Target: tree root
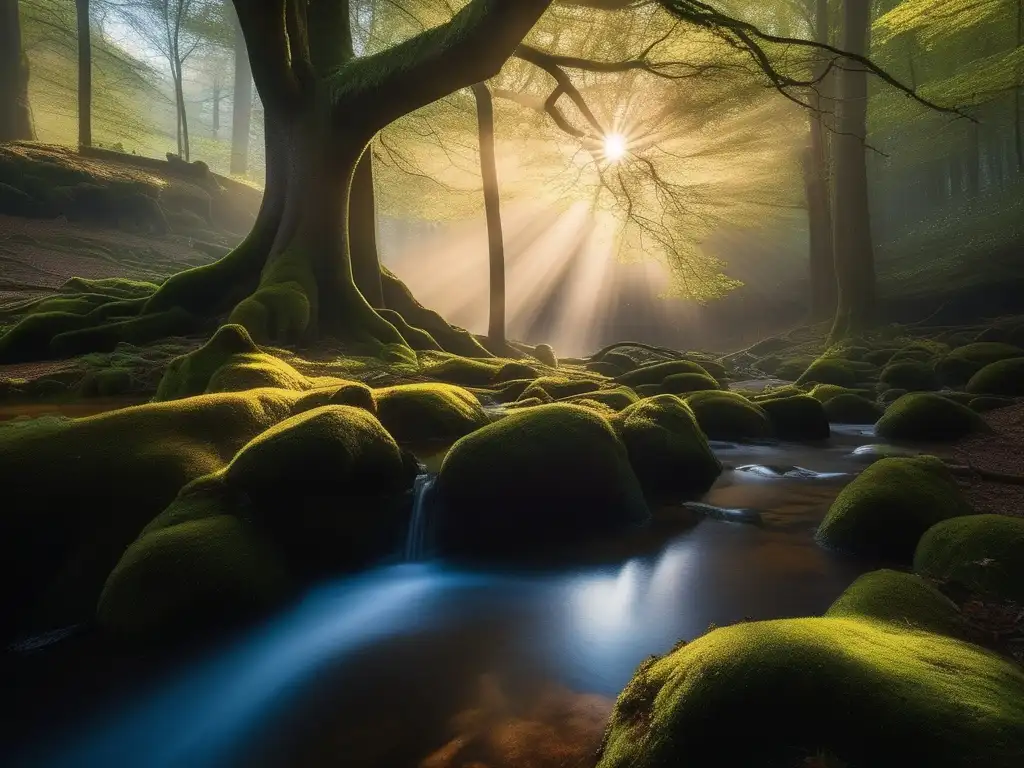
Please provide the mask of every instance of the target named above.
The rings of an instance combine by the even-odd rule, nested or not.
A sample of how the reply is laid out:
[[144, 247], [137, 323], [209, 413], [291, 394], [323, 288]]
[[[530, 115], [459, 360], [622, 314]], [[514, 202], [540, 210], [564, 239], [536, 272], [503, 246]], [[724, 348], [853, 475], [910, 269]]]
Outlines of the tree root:
[[988, 481], [1002, 484], [1019, 485], [1024, 486], [1024, 475], [997, 472], [976, 467], [970, 464], [965, 465], [947, 464], [946, 465], [954, 476], [970, 478], [977, 478]]

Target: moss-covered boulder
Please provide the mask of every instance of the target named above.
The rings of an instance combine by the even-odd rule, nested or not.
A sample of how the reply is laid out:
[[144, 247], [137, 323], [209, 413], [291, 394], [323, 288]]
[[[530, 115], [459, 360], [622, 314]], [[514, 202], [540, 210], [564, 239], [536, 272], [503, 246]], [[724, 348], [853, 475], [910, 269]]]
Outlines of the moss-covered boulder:
[[807, 393], [812, 397], [818, 400], [823, 404], [835, 397], [846, 394], [869, 398], [872, 396], [871, 390], [860, 388], [852, 388], [830, 384], [817, 384]]
[[529, 384], [516, 399], [536, 397], [548, 402], [586, 393], [596, 392], [602, 386], [596, 381], [581, 379], [572, 379], [565, 377], [551, 376], [539, 377]]
[[293, 409], [293, 413], [300, 413], [327, 405], [346, 405], [358, 407], [376, 415], [377, 409], [373, 390], [368, 386], [360, 382], [350, 381], [338, 381], [327, 386], [318, 387], [302, 394], [297, 400]]
[[290, 415], [298, 394], [279, 390], [258, 390], [243, 394], [217, 394], [127, 408], [84, 419], [41, 419], [25, 424], [0, 426], [0, 481], [11, 497], [32, 502], [7, 505], [0, 521], [0, 595], [6, 608], [3, 619], [18, 623], [31, 622], [36, 617], [52, 626], [77, 621], [91, 614], [103, 583], [125, 549], [148, 522], [169, 504], [188, 481], [221, 470], [248, 441]]
[[927, 530], [920, 540], [914, 555], [914, 570], [939, 580], [954, 582], [978, 593], [993, 595], [1024, 604], [1024, 518], [986, 514], [945, 520]]
[[260, 351], [243, 326], [230, 324], [220, 327], [202, 347], [173, 360], [168, 367], [158, 387], [155, 400], [164, 401], [204, 394], [213, 375], [235, 355], [244, 354], [256, 355]]
[[229, 622], [267, 609], [287, 594], [290, 584], [289, 577], [272, 544], [251, 525], [231, 515], [218, 515], [175, 525], [148, 533], [130, 545], [106, 581], [98, 603], [97, 620], [102, 627], [112, 632], [135, 636], [162, 637], [187, 632], [197, 627]]
[[639, 401], [638, 395], [630, 388], [623, 386], [619, 386], [572, 396], [564, 399], [564, 402], [579, 402], [584, 399], [603, 404], [614, 411], [620, 411]]
[[556, 353], [550, 345], [546, 344], [540, 344], [535, 347], [532, 353], [535, 358], [543, 364], [553, 368], [558, 368], [558, 359]]
[[680, 373], [668, 376], [659, 385], [662, 392], [669, 394], [685, 394], [698, 391], [717, 390], [721, 389], [720, 383], [710, 376], [697, 373]]
[[869, 350], [860, 358], [864, 361], [880, 367], [885, 365], [890, 362], [898, 350], [894, 348], [883, 347]]
[[724, 391], [696, 392], [686, 398], [687, 405], [693, 412], [702, 430], [708, 438], [716, 440], [730, 440], [761, 439], [771, 437], [773, 433], [772, 424], [766, 412], [758, 405], [735, 393]]
[[[795, 381], [801, 377], [805, 370], [814, 362], [814, 358], [808, 357], [791, 357], [789, 358], [784, 358], [771, 366], [775, 370], [768, 370], [762, 366], [762, 370], [781, 379], [791, 381]], [[767, 361], [762, 361], [762, 365]]]
[[1016, 403], [1016, 399], [1008, 397], [992, 396], [979, 396], [973, 398], [969, 403], [968, 407], [977, 413], [985, 413], [989, 411], [1007, 407]]
[[955, 386], [965, 385], [978, 371], [991, 364], [1006, 359], [1024, 357], [1024, 349], [1013, 345], [997, 342], [976, 342], [952, 350], [936, 363], [936, 372], [944, 383]]
[[922, 534], [934, 524], [953, 517], [972, 514], [972, 510], [949, 471], [939, 459], [929, 456], [898, 458], [884, 458], [869, 466], [840, 492], [816, 532], [816, 540], [826, 547], [853, 554], [883, 557], [909, 563]]
[[640, 401], [622, 411], [614, 423], [627, 451], [634, 471], [648, 496], [656, 498], [677, 497], [684, 494], [699, 494], [708, 490], [722, 471], [722, 466], [711, 450], [693, 414], [683, 401], [673, 395], [661, 395]]
[[711, 375], [701, 364], [687, 360], [674, 360], [641, 367], [627, 372], [617, 377], [616, 382], [632, 387], [647, 384], [661, 384], [667, 377], [679, 374], [697, 374], [710, 377]]
[[374, 393], [379, 420], [399, 442], [440, 441], [456, 439], [490, 423], [487, 415], [479, 401], [471, 392], [452, 384], [419, 384], [399, 385], [377, 389]]
[[875, 424], [882, 415], [883, 410], [872, 401], [858, 395], [846, 393], [829, 399], [823, 406], [829, 423], [863, 425]]
[[972, 376], [968, 382], [966, 388], [967, 392], [979, 395], [992, 395], [1012, 397], [1024, 396], [1024, 356], [1000, 361], [987, 365]]
[[287, 363], [271, 355], [263, 353], [242, 353], [234, 355], [210, 377], [206, 392], [239, 392], [264, 387], [268, 387], [301, 391], [308, 389], [311, 385], [308, 379]]
[[917, 575], [882, 568], [862, 575], [834, 602], [825, 615], [840, 618], [865, 618], [894, 624], [902, 628], [908, 627], [965, 639], [969, 637], [966, 623], [957, 605], [929, 582]]
[[[934, 768], [961, 768], [974, 765], [995, 768], [1015, 768], [1024, 752], [1024, 672], [1012, 662], [964, 641], [877, 621], [837, 618], [806, 618], [740, 624], [716, 630], [661, 658], [644, 663], [617, 699], [598, 768], [661, 768], [668, 766], [796, 766], [830, 755], [840, 765], [903, 768], [910, 765]], [[742, 724], [742, 738], [723, 738], [722, 723]]]
[[423, 367], [422, 374], [439, 381], [462, 386], [485, 386], [491, 383], [500, 371], [499, 365], [496, 361], [488, 359], [479, 359], [451, 356], [439, 363]]
[[827, 439], [830, 435], [829, 420], [821, 403], [810, 396], [800, 395], [762, 400], [757, 404], [767, 413], [777, 437], [784, 440], [818, 440]]
[[939, 380], [932, 367], [928, 363], [912, 360], [892, 363], [884, 367], [878, 379], [890, 388], [900, 388], [910, 391], [933, 391], [939, 389]]
[[799, 376], [798, 383], [810, 383], [831, 384], [844, 387], [855, 387], [861, 378], [856, 367], [850, 361], [839, 358], [819, 358], [810, 364], [806, 370]]
[[504, 364], [499, 368], [490, 383], [493, 384], [502, 384], [513, 380], [526, 379], [533, 380], [540, 376], [540, 372], [535, 367], [519, 361], [513, 361]]
[[896, 388], [894, 389], [888, 389], [881, 392], [877, 398], [882, 405], [887, 406], [894, 402], [909, 392], [904, 389]]
[[640, 484], [631, 467], [627, 450], [607, 420], [583, 407], [557, 403], [515, 412], [457, 441], [442, 463], [436, 488], [440, 508], [435, 523], [435, 544], [441, 553], [473, 557], [490, 555], [527, 556], [539, 549], [586, 540], [643, 524], [649, 515]]
[[968, 407], [937, 394], [927, 393], [910, 393], [901, 397], [889, 406], [877, 423], [876, 429], [879, 435], [888, 439], [931, 441], [955, 440], [972, 433], [986, 431], [988, 427], [980, 416]]
[[793, 385], [786, 385], [775, 388], [770, 388], [751, 396], [750, 399], [754, 402], [760, 403], [766, 400], [790, 397], [807, 394], [803, 388]]

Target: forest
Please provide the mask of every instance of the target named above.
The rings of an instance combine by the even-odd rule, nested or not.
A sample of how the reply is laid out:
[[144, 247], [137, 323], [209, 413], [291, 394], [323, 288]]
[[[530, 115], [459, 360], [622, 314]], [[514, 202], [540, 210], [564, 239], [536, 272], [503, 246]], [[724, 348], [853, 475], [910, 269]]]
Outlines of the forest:
[[17, 708], [0, 726], [0, 764], [16, 766], [364, 766], [376, 768], [662, 768], [682, 765], [757, 768], [1017, 768], [1024, 744], [1024, 0], [0, 0], [0, 640], [0, 682]]

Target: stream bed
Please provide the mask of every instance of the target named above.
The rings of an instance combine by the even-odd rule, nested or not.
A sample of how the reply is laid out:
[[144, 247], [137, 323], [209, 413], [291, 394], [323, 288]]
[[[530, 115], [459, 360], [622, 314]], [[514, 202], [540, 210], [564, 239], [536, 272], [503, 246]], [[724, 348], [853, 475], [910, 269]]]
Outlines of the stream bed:
[[728, 469], [701, 502], [723, 508], [756, 512], [759, 524], [708, 518], [673, 531], [644, 551], [610, 564], [526, 570], [468, 570], [432, 561], [393, 565], [319, 585], [300, 600], [240, 634], [166, 660], [119, 651], [64, 653], [75, 662], [47, 664], [72, 638], [23, 656], [28, 667], [51, 670], [41, 676], [22, 674], [5, 687], [6, 699], [23, 703], [2, 739], [18, 748], [0, 764], [84, 768], [121, 765], [143, 768], [306, 765], [413, 766], [451, 738], [451, 716], [478, 705], [482, 689], [499, 690], [503, 701], [524, 700], [553, 684], [578, 693], [614, 698], [640, 662], [716, 626], [744, 620], [821, 614], [856, 576], [879, 565], [842, 557], [816, 546], [812, 534], [838, 491], [876, 456], [863, 446], [876, 443], [869, 428], [838, 426], [825, 444], [712, 445]]

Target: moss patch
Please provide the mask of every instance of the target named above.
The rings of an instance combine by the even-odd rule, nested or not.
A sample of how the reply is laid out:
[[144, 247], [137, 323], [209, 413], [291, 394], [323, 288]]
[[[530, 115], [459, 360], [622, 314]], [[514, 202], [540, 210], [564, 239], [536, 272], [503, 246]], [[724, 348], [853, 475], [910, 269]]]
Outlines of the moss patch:
[[639, 483], [631, 467], [626, 449], [606, 419], [584, 408], [568, 404], [548, 404], [513, 413], [457, 441], [444, 460], [436, 483], [440, 505], [435, 532], [437, 546], [441, 552], [473, 557], [486, 554], [527, 555], [541, 548], [582, 541], [644, 523], [649, 515]]
[[499, 364], [495, 361], [452, 356], [438, 364], [426, 367], [422, 371], [424, 375], [447, 383], [464, 386], [486, 386], [494, 380], [500, 369]]
[[861, 396], [847, 393], [839, 395], [828, 400], [823, 407], [829, 422], [833, 423], [862, 425], [875, 424], [882, 415], [883, 410], [873, 402]]
[[936, 372], [944, 383], [956, 386], [964, 385], [981, 369], [993, 363], [1006, 359], [1024, 357], [1024, 349], [1008, 344], [997, 342], [976, 342], [952, 350], [936, 364]]
[[719, 382], [710, 376], [697, 373], [680, 373], [668, 376], [660, 384], [661, 391], [667, 394], [685, 394], [698, 391], [717, 390], [721, 389]]
[[784, 440], [823, 440], [830, 436], [829, 420], [821, 403], [808, 395], [797, 395], [789, 397], [774, 398], [760, 401], [758, 404], [768, 415], [776, 436]]
[[614, 411], [620, 411], [639, 401], [638, 395], [630, 388], [622, 386], [590, 392], [565, 398], [563, 402], [579, 402], [583, 399], [603, 404]]
[[880, 375], [879, 380], [891, 388], [900, 388], [910, 391], [933, 391], [939, 388], [938, 378], [931, 366], [926, 363], [917, 361], [905, 361], [892, 363], [884, 368]]
[[936, 524], [922, 535], [914, 556], [914, 569], [935, 579], [954, 582], [975, 592], [994, 595], [1000, 598], [1017, 602], [1024, 602], [1024, 519], [999, 515], [986, 514], [947, 520]]
[[983, 395], [993, 395], [1013, 397], [1024, 396], [1024, 357], [1017, 357], [996, 362], [986, 366], [973, 375], [967, 384], [966, 388], [969, 393]]
[[934, 524], [946, 519], [973, 513], [955, 481], [940, 459], [923, 456], [907, 458], [885, 458], [871, 465], [840, 492], [817, 531], [816, 538], [822, 545], [848, 553], [891, 558], [908, 563], [922, 534]]
[[988, 427], [979, 415], [966, 406], [962, 405], [940, 395], [928, 393], [910, 393], [901, 397], [888, 407], [875, 427], [879, 435], [890, 439], [927, 441], [932, 440], [955, 440], [975, 432], [987, 431]]
[[676, 360], [648, 365], [629, 371], [617, 377], [616, 382], [633, 387], [645, 384], [660, 384], [670, 376], [689, 373], [707, 376], [712, 376], [704, 367], [697, 363], [685, 360]]
[[655, 498], [702, 493], [708, 490], [722, 471], [722, 466], [711, 450], [693, 414], [679, 398], [671, 395], [662, 395], [637, 402], [625, 409], [614, 422], [628, 453], [632, 466], [646, 493]]
[[740, 395], [724, 391], [695, 393], [686, 398], [687, 405], [693, 412], [702, 430], [710, 439], [725, 440], [760, 439], [772, 436], [772, 425], [766, 412], [760, 407]]
[[930, 583], [916, 575], [887, 569], [882, 569], [862, 575], [834, 602], [825, 615], [840, 618], [865, 618], [894, 624], [901, 628], [912, 628], [965, 639], [969, 636], [966, 623], [957, 606]]
[[409, 442], [456, 439], [484, 426], [490, 421], [476, 396], [462, 388], [447, 384], [424, 384], [399, 385], [375, 390], [374, 395], [378, 416], [385, 427], [399, 442]]
[[798, 383], [812, 383], [831, 384], [844, 387], [854, 387], [862, 377], [850, 361], [838, 358], [818, 358], [799, 376]]
[[[1024, 673], [1014, 664], [963, 641], [873, 621], [833, 618], [810, 618], [745, 623], [713, 631], [662, 659], [645, 665], [619, 698], [611, 720], [599, 768], [655, 768], [688, 765], [795, 765], [822, 752], [838, 757], [842, 764], [891, 768], [919, 765], [934, 768], [961, 768], [966, 765], [1013, 768], [1024, 751]], [[722, 739], [722, 722], [743, 723], [743, 738]]]
[[155, 399], [159, 401], [163, 401], [203, 394], [214, 374], [236, 354], [257, 354], [259, 350], [245, 329], [239, 325], [225, 325], [218, 329], [202, 347], [172, 361], [159, 384]]

